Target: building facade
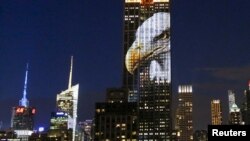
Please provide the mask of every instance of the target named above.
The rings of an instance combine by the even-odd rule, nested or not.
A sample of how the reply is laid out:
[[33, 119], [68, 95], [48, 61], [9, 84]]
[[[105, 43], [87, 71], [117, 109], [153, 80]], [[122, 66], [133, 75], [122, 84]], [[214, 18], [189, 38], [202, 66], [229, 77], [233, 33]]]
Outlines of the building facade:
[[193, 90], [191, 85], [180, 85], [178, 88], [178, 105], [176, 119], [177, 124], [177, 128], [179, 131], [180, 132], [179, 141], [192, 141], [193, 139], [193, 119], [192, 115], [193, 111], [193, 104], [192, 100]]
[[12, 112], [12, 120], [11, 124], [12, 123], [11, 127], [15, 130], [28, 130], [32, 131], [34, 127], [34, 118], [36, 111], [37, 110], [33, 107], [15, 106], [17, 107], [13, 107]]
[[129, 90], [128, 99], [129, 102], [138, 102], [138, 139], [144, 141], [153, 140], [151, 141], [160, 140], [170, 140], [172, 127], [171, 112], [171, 74], [170, 41], [170, 15], [169, 10], [170, 4], [169, 0], [125, 0], [124, 17], [124, 57], [123, 84]]
[[65, 112], [53, 112], [51, 113], [50, 124], [50, 130], [61, 129], [68, 129], [68, 114]]
[[222, 123], [222, 109], [220, 100], [212, 100], [211, 103], [211, 121], [212, 125], [221, 125]]
[[95, 132], [94, 139], [96, 141], [101, 141], [103, 140], [110, 141], [121, 140], [119, 141], [125, 140], [136, 141], [137, 139], [137, 109], [137, 104], [135, 103], [122, 102], [124, 103], [115, 102], [117, 103], [96, 103], [95, 121], [94, 132]]

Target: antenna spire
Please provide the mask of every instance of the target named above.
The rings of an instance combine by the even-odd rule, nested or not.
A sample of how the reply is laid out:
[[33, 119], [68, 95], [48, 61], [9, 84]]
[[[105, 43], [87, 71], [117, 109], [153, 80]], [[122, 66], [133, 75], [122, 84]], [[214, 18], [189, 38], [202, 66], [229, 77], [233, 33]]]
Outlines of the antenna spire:
[[72, 76], [73, 62], [73, 56], [71, 56], [71, 62], [70, 71], [69, 78], [68, 89], [70, 89], [72, 85]]
[[26, 69], [25, 80], [24, 85], [23, 96], [21, 100], [19, 102], [20, 107], [21, 106], [28, 107], [29, 106], [29, 102], [27, 98], [26, 99], [27, 91], [27, 85], [28, 71], [29, 64], [27, 63]]

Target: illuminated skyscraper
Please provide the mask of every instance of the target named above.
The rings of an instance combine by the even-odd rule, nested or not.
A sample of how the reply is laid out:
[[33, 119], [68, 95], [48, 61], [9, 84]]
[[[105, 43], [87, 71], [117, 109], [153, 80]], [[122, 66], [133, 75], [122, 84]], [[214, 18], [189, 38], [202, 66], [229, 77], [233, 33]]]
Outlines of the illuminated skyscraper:
[[129, 89], [128, 102], [138, 102], [138, 122], [139, 140], [150, 140], [154, 141], [159, 140], [170, 140], [171, 134], [171, 72], [170, 61], [171, 63], [170, 54], [170, 25], [169, 0], [125, 0], [124, 19], [124, 58], [125, 60], [123, 74], [123, 83], [125, 87]]
[[212, 125], [221, 125], [222, 123], [222, 112], [220, 100], [212, 100], [211, 103], [211, 113]]
[[231, 108], [230, 107], [229, 116], [229, 124], [235, 125], [239, 125], [242, 124], [242, 119], [240, 110], [237, 106], [236, 104], [233, 104]]
[[234, 103], [235, 105], [235, 94], [233, 90], [228, 90], [228, 94], [229, 104], [229, 112], [232, 107]]
[[178, 99], [178, 108], [176, 117], [178, 130], [180, 131], [179, 141], [192, 141], [193, 139], [193, 122], [192, 115], [193, 111], [192, 96], [193, 91], [191, 85], [182, 85], [178, 87], [179, 98]]
[[75, 141], [75, 137], [77, 121], [77, 114], [78, 96], [79, 84], [72, 86], [72, 78], [73, 60], [73, 55], [71, 58], [71, 63], [69, 79], [68, 88], [67, 90], [63, 91], [59, 94], [57, 96], [57, 109], [59, 112], [63, 112], [67, 113], [68, 117], [67, 126], [69, 130], [71, 128], [73, 133], [72, 134], [72, 140]]
[[13, 107], [12, 109], [12, 113], [11, 126], [17, 134], [17, 137], [22, 139], [24, 141], [28, 141], [28, 137], [32, 134], [34, 125], [34, 116], [36, 112], [36, 110], [34, 107], [30, 107], [29, 104], [29, 102], [26, 96], [27, 94], [27, 89], [28, 71], [28, 63], [26, 69], [24, 86], [23, 95], [22, 99], [19, 102], [19, 106]]

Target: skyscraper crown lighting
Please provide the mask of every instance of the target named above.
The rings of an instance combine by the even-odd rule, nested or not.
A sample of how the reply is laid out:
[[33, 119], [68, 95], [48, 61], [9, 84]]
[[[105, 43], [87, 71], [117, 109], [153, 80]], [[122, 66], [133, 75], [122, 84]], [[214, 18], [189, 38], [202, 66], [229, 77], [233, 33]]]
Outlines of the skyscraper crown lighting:
[[190, 85], [180, 85], [178, 88], [178, 92], [181, 93], [192, 93], [193, 91], [192, 86]]

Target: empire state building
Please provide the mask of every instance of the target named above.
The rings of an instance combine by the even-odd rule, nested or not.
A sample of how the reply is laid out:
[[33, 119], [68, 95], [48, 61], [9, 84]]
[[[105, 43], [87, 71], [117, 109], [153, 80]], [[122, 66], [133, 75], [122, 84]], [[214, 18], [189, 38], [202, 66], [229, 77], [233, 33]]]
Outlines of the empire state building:
[[138, 140], [143, 141], [157, 141], [161, 140], [163, 141], [170, 140], [172, 126], [171, 119], [171, 61], [170, 38], [170, 23], [169, 0], [125, 0], [124, 19], [124, 58], [123, 83], [124, 87], [128, 88], [129, 92], [128, 98], [129, 102], [138, 102]]

